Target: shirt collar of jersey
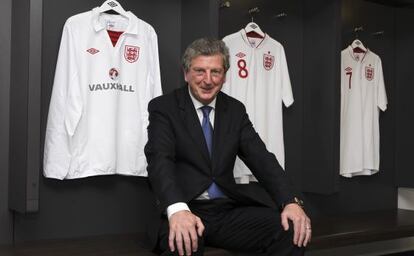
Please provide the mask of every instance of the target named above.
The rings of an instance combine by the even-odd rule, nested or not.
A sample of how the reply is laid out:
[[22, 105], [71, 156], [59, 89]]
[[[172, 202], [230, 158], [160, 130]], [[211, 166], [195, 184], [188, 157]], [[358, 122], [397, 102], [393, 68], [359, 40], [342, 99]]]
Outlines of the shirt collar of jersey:
[[256, 46], [255, 47], [251, 45], [248, 39], [248, 35], [247, 37], [246, 32], [244, 28], [240, 30], [240, 34], [241, 34], [243, 40], [249, 48], [258, 48], [256, 49], [262, 48], [265, 43], [267, 40], [269, 36], [265, 33], [263, 38], [261, 42], [260, 40], [260, 43]]
[[[190, 90], [190, 88], [188, 85], [188, 92], [192, 101], [193, 104], [196, 110], [197, 110], [202, 107], [206, 105], [203, 104], [195, 98], [192, 94]], [[209, 106], [213, 108], [214, 110], [215, 108], [216, 102], [216, 98], [218, 97], [216, 97], [206, 106]]]
[[351, 45], [348, 46], [348, 51], [350, 55], [352, 58], [353, 59], [357, 62], [361, 61], [359, 62], [363, 63], [365, 61], [366, 57], [370, 51], [367, 47], [367, 51], [364, 54], [362, 58], [359, 61], [353, 51], [353, 49]]
[[[126, 12], [128, 19], [128, 25], [124, 33], [138, 35], [138, 20], [139, 20], [132, 12], [128, 11]], [[99, 7], [97, 7], [92, 10], [92, 18], [93, 26], [96, 32], [105, 29], [105, 26], [99, 22], [99, 17], [100, 13], [98, 11]]]

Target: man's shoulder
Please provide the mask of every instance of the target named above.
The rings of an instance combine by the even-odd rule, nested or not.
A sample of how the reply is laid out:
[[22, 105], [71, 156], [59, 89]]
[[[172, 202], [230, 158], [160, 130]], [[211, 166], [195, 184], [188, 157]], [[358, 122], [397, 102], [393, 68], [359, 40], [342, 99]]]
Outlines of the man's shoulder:
[[154, 98], [150, 101], [148, 107], [149, 109], [158, 108], [164, 108], [162, 107], [168, 108], [175, 107], [173, 106], [178, 106], [178, 98], [183, 97], [184, 95], [184, 89], [186, 88], [181, 87], [170, 92]]
[[226, 105], [231, 108], [244, 109], [245, 109], [245, 107], [243, 103], [235, 98], [221, 91], [220, 90], [219, 97], [221, 97], [224, 102], [226, 102]]

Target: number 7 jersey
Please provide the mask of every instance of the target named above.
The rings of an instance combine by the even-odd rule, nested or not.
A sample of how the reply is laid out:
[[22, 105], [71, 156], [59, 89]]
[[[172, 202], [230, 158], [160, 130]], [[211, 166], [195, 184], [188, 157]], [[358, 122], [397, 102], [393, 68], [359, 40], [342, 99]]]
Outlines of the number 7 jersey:
[[[244, 103], [244, 104], [255, 129], [265, 143], [268, 150], [275, 155], [280, 165], [284, 169], [285, 162], [283, 134], [282, 101], [287, 108], [294, 102], [291, 86], [285, 54], [283, 46], [278, 42], [270, 37], [266, 34], [263, 38], [253, 38], [247, 37], [244, 28], [238, 32], [227, 36], [223, 40], [229, 49], [230, 57], [230, 67], [226, 77], [226, 82], [223, 87], [222, 91]], [[247, 166], [237, 157], [235, 165], [234, 176], [239, 183], [247, 183], [251, 180], [255, 180]]]
[[359, 175], [370, 175], [379, 171], [379, 110], [385, 111], [387, 107], [387, 99], [383, 76], [381, 60], [379, 56], [369, 50], [364, 53], [355, 53], [350, 45], [349, 47], [343, 50], [341, 54], [341, 102], [340, 147], [340, 175], [347, 177], [351, 177]]

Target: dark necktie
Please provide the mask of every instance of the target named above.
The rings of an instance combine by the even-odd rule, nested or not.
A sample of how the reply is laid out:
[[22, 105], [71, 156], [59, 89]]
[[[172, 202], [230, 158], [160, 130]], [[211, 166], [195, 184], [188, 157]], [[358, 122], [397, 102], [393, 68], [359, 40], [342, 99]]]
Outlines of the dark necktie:
[[[212, 109], [212, 107], [208, 106], [202, 106], [201, 109], [203, 113], [202, 128], [205, 139], [208, 149], [210, 157], [211, 159], [212, 153], [213, 131], [213, 130], [212, 126], [210, 122], [209, 115]], [[210, 199], [216, 199], [214, 198], [224, 197], [224, 195], [214, 181], [207, 190]]]

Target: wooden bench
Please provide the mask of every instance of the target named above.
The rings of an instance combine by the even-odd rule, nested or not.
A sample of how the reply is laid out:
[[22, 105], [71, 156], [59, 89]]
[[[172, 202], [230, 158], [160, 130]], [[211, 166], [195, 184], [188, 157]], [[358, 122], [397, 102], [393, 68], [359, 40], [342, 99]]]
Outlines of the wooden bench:
[[[392, 211], [381, 211], [375, 212], [359, 213], [343, 216], [317, 218], [313, 219], [313, 238], [308, 250], [314, 250], [327, 249], [370, 242], [387, 240], [400, 238], [414, 236], [414, 211], [400, 210], [394, 210]], [[155, 255], [141, 246], [139, 241], [142, 241], [142, 235], [138, 234], [129, 234], [127, 235], [115, 235], [86, 238], [41, 241], [20, 243], [14, 246], [4, 246], [0, 247], [0, 255], [5, 256], [53, 256], [85, 256], [90, 255], [115, 256], [151, 256]], [[234, 256], [235, 254], [221, 249], [211, 248], [206, 248], [205, 256]]]
[[393, 210], [359, 213], [351, 214], [344, 216], [329, 217], [317, 218], [313, 220], [313, 238], [309, 250], [337, 248], [338, 247], [358, 244], [395, 239], [414, 236], [414, 211], [404, 210]]

